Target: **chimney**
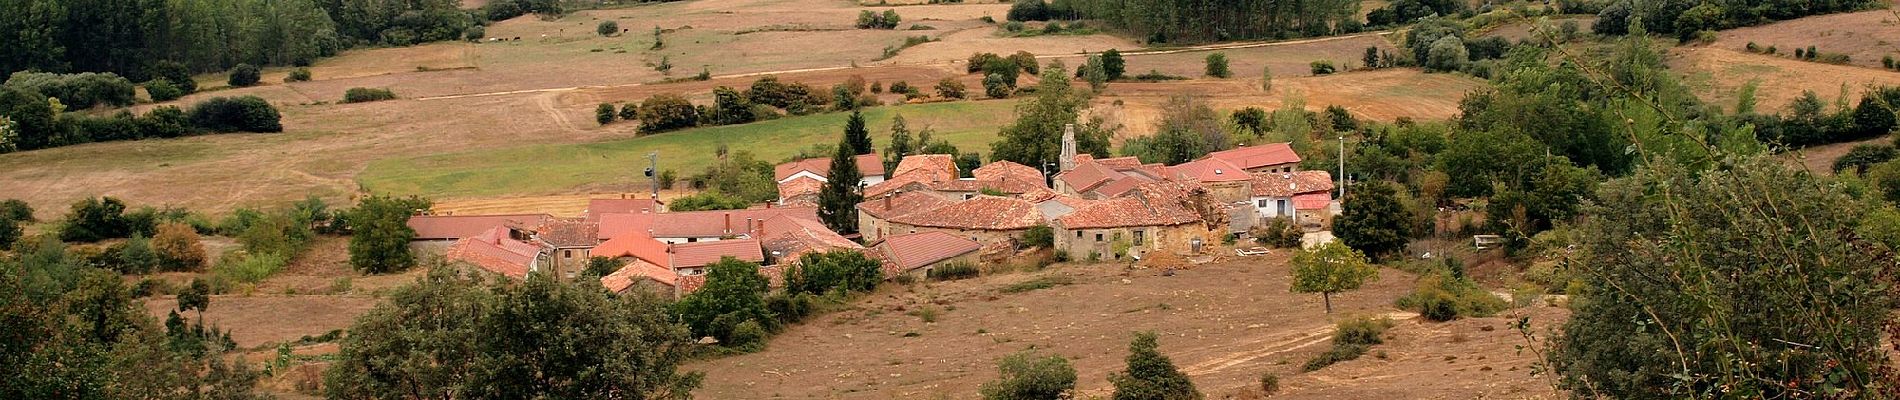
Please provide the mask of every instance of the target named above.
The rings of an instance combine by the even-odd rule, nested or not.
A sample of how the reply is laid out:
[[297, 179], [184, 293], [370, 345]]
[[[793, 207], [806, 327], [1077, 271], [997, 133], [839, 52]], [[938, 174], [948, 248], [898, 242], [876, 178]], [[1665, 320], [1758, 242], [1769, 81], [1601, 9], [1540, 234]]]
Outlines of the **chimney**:
[[732, 233], [731, 224], [731, 213], [724, 213], [724, 232], [728, 234]]
[[892, 200], [901, 190], [899, 191], [894, 191], [890, 194], [886, 195], [883, 199], [883, 208], [887, 211], [891, 210], [893, 206], [892, 204]]
[[759, 237], [765, 237], [765, 220], [761, 219], [756, 221], [755, 235]]

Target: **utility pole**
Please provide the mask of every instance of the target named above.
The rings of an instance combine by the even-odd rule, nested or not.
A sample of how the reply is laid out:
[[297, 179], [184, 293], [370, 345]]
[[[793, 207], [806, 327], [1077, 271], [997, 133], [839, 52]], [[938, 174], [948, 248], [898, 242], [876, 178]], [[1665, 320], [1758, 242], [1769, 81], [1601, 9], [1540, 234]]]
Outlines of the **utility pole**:
[[1338, 193], [1339, 197], [1342, 202], [1345, 195], [1346, 180], [1345, 165], [1343, 132], [1339, 132], [1337, 137], [1338, 141], [1339, 176]]
[[645, 170], [645, 175], [650, 179], [652, 188], [652, 200], [658, 201], [658, 194], [660, 189], [660, 185], [658, 179], [658, 173], [656, 169], [657, 165], [657, 152], [650, 152], [646, 157], [649, 161], [649, 165]]

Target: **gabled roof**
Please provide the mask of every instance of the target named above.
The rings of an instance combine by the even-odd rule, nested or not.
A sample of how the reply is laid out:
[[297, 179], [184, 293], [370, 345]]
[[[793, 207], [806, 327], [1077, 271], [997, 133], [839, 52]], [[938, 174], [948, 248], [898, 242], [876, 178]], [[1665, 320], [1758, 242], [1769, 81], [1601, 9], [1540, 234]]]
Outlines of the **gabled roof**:
[[[801, 172], [808, 172], [819, 177], [824, 177], [828, 176], [831, 158], [827, 157], [812, 158], [788, 162], [775, 166], [775, 181], [783, 181]], [[861, 175], [867, 177], [885, 175], [885, 168], [881, 157], [875, 153], [854, 156], [853, 159]]]
[[977, 168], [972, 171], [974, 179], [983, 187], [997, 190], [1008, 193], [1024, 193], [1040, 188], [1049, 188], [1042, 172], [1034, 168], [1008, 161], [996, 161]]
[[593, 247], [599, 243], [599, 223], [575, 220], [555, 219], [546, 222], [535, 230], [535, 238], [539, 241], [554, 247], [563, 248]]
[[539, 246], [512, 239], [508, 233], [511, 228], [496, 226], [477, 235], [459, 240], [445, 251], [445, 258], [452, 260], [466, 262], [488, 271], [517, 279], [524, 279], [540, 250]]
[[1168, 168], [1177, 179], [1183, 179], [1206, 183], [1217, 182], [1228, 182], [1245, 181], [1253, 179], [1245, 169], [1225, 160], [1214, 158], [1201, 159], [1173, 166]]
[[822, 252], [834, 250], [862, 250], [863, 246], [838, 234], [817, 221], [789, 217], [781, 215], [766, 220], [764, 224], [764, 232], [760, 233], [763, 249], [777, 260], [794, 259], [808, 252]]
[[650, 281], [669, 287], [676, 286], [680, 277], [674, 270], [641, 260], [637, 260], [600, 279], [602, 285], [611, 292], [618, 293], [623, 292], [637, 283], [643, 281]]
[[759, 222], [778, 215], [786, 215], [797, 218], [817, 220], [816, 207], [779, 207], [775, 208], [759, 208], [739, 210], [721, 210], [657, 213], [648, 229], [650, 235], [657, 238], [706, 238], [751, 235]]
[[671, 267], [675, 269], [701, 267], [718, 261], [725, 257], [733, 257], [743, 261], [762, 263], [764, 259], [759, 240], [752, 239], [734, 239], [705, 242], [675, 244], [670, 247], [673, 253]]
[[893, 195], [867, 199], [856, 206], [859, 211], [877, 218], [888, 219], [910, 213], [935, 209], [951, 204], [952, 202], [932, 194], [915, 191], [902, 191]]
[[784, 182], [780, 182], [777, 186], [779, 198], [782, 202], [791, 202], [809, 196], [815, 196], [821, 192], [824, 184], [824, 182], [814, 178], [806, 177], [796, 177]]
[[651, 224], [655, 214], [649, 213], [607, 213], [599, 217], [596, 238], [600, 240], [608, 240], [626, 232], [637, 231], [645, 231]]
[[1131, 156], [1107, 158], [1092, 161], [1117, 171], [1126, 171], [1141, 168], [1143, 165], [1137, 157]]
[[890, 174], [893, 178], [919, 171], [923, 171], [926, 180], [937, 181], [954, 180], [959, 176], [956, 164], [952, 156], [945, 154], [921, 154], [905, 156]]
[[1123, 175], [1107, 166], [1096, 162], [1081, 162], [1073, 169], [1060, 174], [1056, 177], [1065, 183], [1073, 190], [1077, 192], [1087, 192], [1102, 184], [1113, 180]]
[[1309, 170], [1286, 173], [1253, 173], [1252, 195], [1259, 197], [1291, 197], [1298, 194], [1330, 191], [1335, 188], [1330, 172]]
[[602, 243], [591, 251], [591, 255], [610, 258], [631, 257], [659, 265], [670, 265], [669, 249], [667, 244], [657, 240], [642, 231], [627, 231]]
[[1025, 200], [1010, 197], [980, 196], [975, 198], [925, 211], [914, 212], [888, 219], [892, 222], [918, 226], [960, 229], [987, 230], [1012, 230], [1025, 229], [1043, 223], [1040, 211], [1034, 204]]
[[1315, 193], [1306, 193], [1293, 196], [1292, 200], [1296, 210], [1315, 210], [1327, 208], [1330, 204], [1331, 200], [1330, 193], [1326, 192], [1317, 192]]
[[499, 215], [439, 216], [435, 215], [415, 216], [410, 217], [406, 224], [416, 232], [416, 240], [444, 239], [459, 239], [478, 235], [497, 226], [506, 226], [522, 228], [534, 228], [554, 218], [547, 214], [508, 214]]
[[1119, 196], [1133, 189], [1151, 182], [1156, 181], [1141, 175], [1130, 174], [1101, 185], [1091, 191], [1106, 197], [1112, 197]]
[[659, 203], [653, 199], [589, 199], [588, 208], [583, 214], [587, 222], [598, 222], [602, 215], [617, 213], [655, 213], [659, 211]]
[[1240, 147], [1233, 149], [1214, 152], [1209, 154], [1209, 158], [1220, 159], [1245, 169], [1252, 169], [1276, 165], [1301, 162], [1300, 156], [1291, 149], [1289, 143], [1273, 143], [1261, 145]]
[[974, 252], [981, 248], [981, 244], [966, 238], [939, 231], [928, 231], [912, 234], [898, 235], [886, 237], [876, 247], [891, 263], [897, 273], [907, 272], [927, 265]]
[[1065, 229], [1091, 229], [1125, 227], [1162, 226], [1173, 226], [1201, 221], [1201, 216], [1187, 205], [1193, 195], [1189, 192], [1195, 189], [1176, 182], [1158, 181], [1129, 190], [1127, 194], [1110, 199], [1091, 202], [1062, 217], [1056, 218], [1056, 222]]

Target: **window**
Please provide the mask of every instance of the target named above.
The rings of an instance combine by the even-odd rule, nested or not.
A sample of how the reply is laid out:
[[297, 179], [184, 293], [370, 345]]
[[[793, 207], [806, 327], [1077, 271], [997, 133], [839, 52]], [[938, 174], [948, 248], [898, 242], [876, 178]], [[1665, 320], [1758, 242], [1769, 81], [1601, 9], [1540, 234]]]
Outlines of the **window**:
[[1144, 244], [1144, 232], [1136, 229], [1133, 233], [1133, 244], [1138, 246]]
[[1102, 233], [1098, 233], [1096, 234], [1095, 235], [1095, 242], [1099, 242], [1103, 241], [1104, 237]]
[[969, 200], [974, 198], [976, 194], [967, 194], [967, 193], [962, 195], [963, 200]]
[[696, 238], [687, 238], [686, 241], [688, 243], [695, 243], [699, 240]]
[[563, 250], [563, 257], [566, 258], [572, 258], [573, 254], [572, 250]]
[[1084, 232], [1080, 230], [1075, 231], [1075, 235], [1077, 238], [1081, 238], [1084, 236]]
[[1265, 199], [1259, 199], [1261, 200], [1257, 200], [1257, 207], [1261, 208], [1265, 208], [1269, 206], [1269, 200]]

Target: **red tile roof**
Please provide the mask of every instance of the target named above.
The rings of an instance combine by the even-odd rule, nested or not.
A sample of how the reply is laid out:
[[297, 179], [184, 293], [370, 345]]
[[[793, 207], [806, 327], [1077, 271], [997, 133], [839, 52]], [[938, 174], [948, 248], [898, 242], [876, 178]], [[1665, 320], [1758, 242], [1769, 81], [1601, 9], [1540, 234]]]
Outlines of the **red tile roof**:
[[1102, 184], [1113, 180], [1123, 175], [1108, 166], [1093, 162], [1079, 163], [1075, 168], [1057, 175], [1057, 179], [1061, 180], [1077, 193], [1089, 191]]
[[525, 279], [541, 247], [509, 238], [509, 228], [496, 226], [477, 235], [461, 239], [446, 250], [445, 257], [450, 260], [466, 262], [488, 271], [517, 279]]
[[891, 236], [884, 239], [877, 246], [879, 252], [889, 259], [887, 275], [906, 272], [931, 264], [977, 251], [982, 245], [967, 238], [940, 231], [929, 231], [919, 233]]
[[1168, 167], [1177, 179], [1187, 179], [1199, 182], [1228, 182], [1252, 180], [1252, 177], [1244, 169], [1230, 162], [1215, 158], [1206, 158]]
[[1074, 211], [1055, 220], [1065, 229], [1087, 229], [1152, 226], [1173, 226], [1201, 221], [1201, 216], [1190, 207], [1192, 194], [1188, 193], [1192, 189], [1173, 182], [1162, 181], [1149, 184], [1134, 189], [1124, 196], [1098, 201], [1079, 207]]
[[627, 231], [618, 236], [603, 242], [592, 250], [591, 255], [596, 256], [613, 258], [624, 257], [630, 257], [660, 265], [670, 265], [670, 255], [668, 245], [655, 239], [641, 231]]
[[1241, 147], [1233, 149], [1210, 153], [1208, 157], [1223, 160], [1246, 169], [1252, 169], [1290, 163], [1301, 163], [1301, 157], [1291, 149], [1289, 143], [1272, 143], [1261, 145]]
[[1099, 186], [1091, 191], [1106, 197], [1112, 197], [1119, 196], [1131, 190], [1154, 181], [1154, 180], [1141, 175], [1127, 175]]
[[971, 172], [975, 180], [993, 182], [1004, 182], [1003, 185], [1017, 185], [1026, 184], [1030, 186], [1046, 188], [1047, 184], [1041, 171], [1035, 168], [1008, 161], [996, 161], [977, 168]]
[[739, 210], [720, 210], [660, 213], [655, 215], [651, 224], [648, 228], [650, 235], [657, 238], [706, 238], [750, 235], [760, 222], [778, 215], [783, 215], [817, 221], [816, 207], [777, 207]]
[[759, 263], [763, 262], [764, 258], [759, 241], [754, 239], [734, 239], [705, 242], [674, 244], [670, 247], [673, 253], [671, 267], [675, 269], [701, 267], [718, 261], [725, 257], [733, 257], [743, 261]]
[[554, 218], [546, 214], [511, 214], [505, 215], [433, 216], [412, 216], [406, 224], [417, 233], [416, 239], [422, 240], [441, 239], [459, 239], [479, 235], [497, 226], [506, 226], [522, 228], [534, 228]]
[[917, 171], [925, 171], [927, 181], [943, 181], [956, 179], [959, 175], [954, 159], [950, 155], [942, 154], [923, 154], [903, 157], [889, 176], [893, 177], [902, 176]]
[[654, 214], [648, 213], [609, 213], [600, 216], [596, 238], [600, 240], [607, 240], [627, 232], [638, 231], [644, 232], [651, 225]]
[[1323, 209], [1329, 206], [1331, 201], [1330, 193], [1326, 192], [1319, 192], [1315, 193], [1306, 193], [1293, 196], [1292, 200], [1296, 209], [1301, 210], [1314, 210]]
[[600, 279], [602, 285], [611, 292], [618, 293], [625, 291], [637, 283], [643, 281], [650, 281], [669, 288], [676, 286], [680, 278], [679, 274], [671, 269], [641, 260], [637, 260]]
[[960, 229], [989, 230], [1013, 230], [1024, 229], [1041, 224], [1043, 220], [1040, 211], [1034, 204], [1024, 200], [1010, 197], [980, 196], [975, 198], [937, 208], [932, 210], [914, 212], [888, 219], [892, 222], [918, 226]]
[[810, 177], [801, 177], [780, 183], [777, 187], [781, 204], [799, 201], [810, 201], [814, 203], [817, 196], [823, 189], [824, 182]]
[[882, 219], [887, 219], [914, 212], [932, 210], [951, 204], [952, 202], [932, 194], [915, 191], [903, 191], [894, 195], [875, 198], [868, 198], [856, 206], [860, 212]]
[[535, 229], [535, 238], [544, 243], [559, 248], [590, 248], [600, 244], [600, 230], [598, 222], [591, 222], [575, 220], [554, 219], [544, 223], [539, 227]]
[[587, 210], [582, 214], [590, 222], [598, 222], [602, 215], [616, 213], [654, 213], [659, 211], [659, 203], [652, 199], [590, 199]]
[[[830, 157], [812, 158], [784, 163], [775, 166], [775, 181], [782, 181], [801, 172], [808, 172], [819, 177], [824, 177], [828, 176], [830, 165]], [[886, 175], [882, 158], [875, 153], [854, 156], [853, 159], [861, 175], [866, 177]]]
[[1131, 156], [1108, 158], [1096, 160], [1093, 161], [1117, 171], [1126, 171], [1141, 168], [1143, 164], [1137, 157]]
[[1267, 197], [1289, 197], [1303, 193], [1326, 192], [1336, 188], [1328, 171], [1314, 171], [1310, 170], [1287, 173], [1253, 173], [1252, 196]]
[[838, 234], [817, 221], [795, 218], [781, 215], [765, 220], [764, 231], [760, 234], [763, 247], [775, 260], [795, 259], [808, 252], [822, 252], [834, 250], [862, 250], [863, 246]]

